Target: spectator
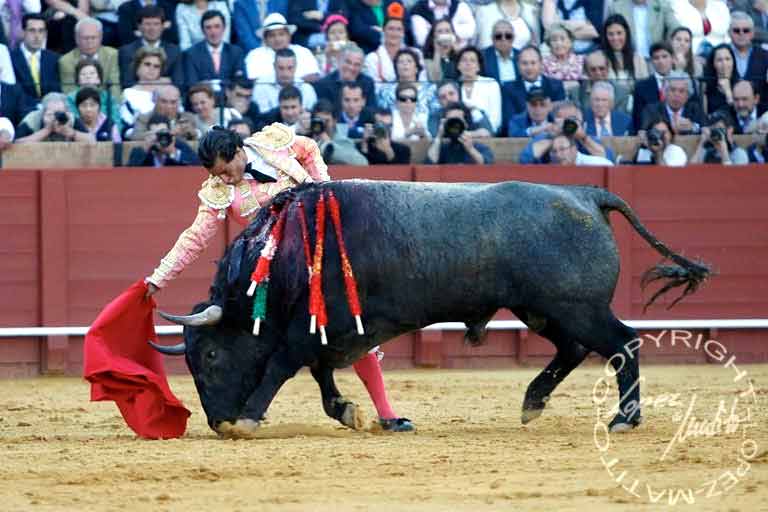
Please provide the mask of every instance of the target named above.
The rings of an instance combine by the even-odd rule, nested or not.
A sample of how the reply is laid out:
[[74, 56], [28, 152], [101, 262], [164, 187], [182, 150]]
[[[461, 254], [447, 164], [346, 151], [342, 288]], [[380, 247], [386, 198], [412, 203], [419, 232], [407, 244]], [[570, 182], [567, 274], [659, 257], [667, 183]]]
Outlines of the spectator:
[[116, 123], [109, 119], [101, 111], [101, 96], [99, 91], [92, 87], [83, 87], [76, 93], [75, 102], [78, 114], [73, 126], [75, 130], [89, 134], [95, 142], [112, 142], [117, 143], [121, 142], [120, 132]]
[[590, 101], [591, 89], [596, 82], [601, 81], [609, 81], [614, 87], [615, 108], [625, 114], [629, 114], [632, 110], [633, 104], [633, 98], [630, 89], [621, 81], [613, 80], [609, 80], [609, 62], [607, 56], [603, 50], [598, 49], [588, 54], [585, 59], [584, 68], [587, 79], [582, 81], [580, 87], [578, 95], [578, 102], [582, 110], [584, 111], [590, 108]]
[[329, 164], [368, 166], [368, 161], [356, 148], [354, 142], [345, 135], [345, 129], [337, 125], [333, 110], [333, 105], [329, 100], [319, 99], [312, 112], [310, 136], [314, 139], [321, 151], [324, 161]]
[[753, 134], [753, 142], [747, 150], [750, 163], [759, 163], [764, 164], [768, 159], [768, 116], [764, 115], [758, 120], [756, 130]]
[[239, 119], [232, 119], [228, 124], [226, 128], [237, 133], [244, 139], [250, 137], [254, 132], [254, 126], [250, 119], [244, 117]]
[[182, 51], [186, 51], [195, 45], [203, 42], [209, 37], [204, 33], [205, 29], [203, 25], [205, 14], [214, 11], [218, 13], [222, 21], [222, 31], [219, 40], [229, 44], [231, 38], [230, 31], [231, 22], [228, 2], [220, 0], [194, 0], [189, 3], [181, 2], [177, 4], [175, 16], [179, 39], [179, 46]]
[[347, 18], [340, 14], [331, 14], [325, 20], [321, 28], [322, 28], [326, 41], [324, 51], [316, 54], [316, 57], [321, 77], [324, 77], [337, 70], [339, 58], [341, 51], [349, 41], [349, 37], [347, 29], [349, 23]]
[[353, 43], [349, 43], [342, 51], [339, 69], [313, 84], [318, 98], [323, 98], [332, 102], [336, 111], [340, 110], [341, 89], [343, 84], [351, 82], [358, 84], [361, 88], [366, 99], [366, 106], [375, 107], [375, 88], [373, 80], [361, 72], [364, 58], [362, 49]]
[[[633, 49], [644, 59], [650, 59], [650, 47], [653, 42], [668, 40], [673, 34], [673, 29], [680, 25], [668, 0], [614, 0], [608, 3], [608, 11], [609, 19], [613, 15], [620, 15], [628, 22], [631, 30], [627, 30], [628, 46]], [[603, 48], [607, 48], [603, 42]]]
[[[457, 103], [461, 103], [459, 90], [459, 86], [455, 81], [445, 80], [437, 87], [438, 105], [432, 108], [428, 120], [428, 128], [431, 136], [436, 137], [440, 122], [444, 115], [444, 109], [450, 104]], [[473, 138], [482, 137], [490, 137], [492, 128], [487, 116], [482, 110], [475, 108], [470, 108], [470, 116], [467, 129], [468, 134]]]
[[733, 103], [733, 95], [732, 88], [738, 79], [735, 69], [735, 57], [731, 46], [727, 44], [722, 44], [713, 48], [708, 57], [704, 70], [705, 81], [704, 85], [705, 112], [714, 112], [723, 108], [730, 108]]
[[457, 43], [460, 48], [464, 46], [475, 39], [477, 32], [477, 27], [474, 15], [468, 4], [462, 0], [418, 0], [415, 5], [411, 8], [410, 12], [414, 43], [419, 47], [423, 47], [433, 23], [445, 17], [450, 20], [457, 37]]
[[239, 45], [247, 56], [250, 51], [263, 46], [262, 34], [262, 29], [265, 21], [269, 14], [278, 14], [286, 16], [288, 8], [288, 0], [235, 0], [233, 12], [234, 26]]
[[609, 69], [609, 78], [613, 80], [622, 81], [629, 90], [633, 90], [635, 81], [647, 78], [649, 74], [645, 59], [640, 53], [633, 50], [632, 35], [628, 22], [622, 15], [616, 14], [607, 18], [602, 28], [601, 35], [601, 45], [607, 56], [610, 64]]
[[437, 134], [427, 152], [426, 164], [470, 164], [481, 165], [494, 163], [494, 158], [490, 148], [481, 143], [475, 142], [467, 130], [471, 116], [469, 108], [460, 103], [450, 103], [443, 110], [443, 117], [440, 122]]
[[364, 52], [367, 53], [374, 51], [381, 44], [382, 34], [382, 26], [386, 11], [385, 7], [389, 0], [348, 0], [347, 5], [349, 13], [349, 18], [350, 23], [348, 27], [350, 39], [360, 45]]
[[506, 136], [504, 129], [513, 115], [521, 113], [526, 109], [525, 100], [527, 91], [533, 87], [542, 88], [547, 96], [554, 102], [566, 99], [562, 82], [542, 75], [542, 63], [541, 54], [538, 48], [529, 46], [519, 51], [517, 60], [519, 75], [517, 80], [504, 84], [502, 88], [502, 131], [501, 136]]
[[18, 84], [11, 84], [0, 82], [0, 116], [10, 120], [14, 125], [18, 124], [21, 120], [29, 111], [34, 110], [34, 100], [26, 95]]
[[118, 48], [121, 44], [118, 29], [118, 15], [117, 11], [120, 5], [125, 0], [89, 0], [89, 11], [90, 15], [102, 22], [103, 36], [103, 43], [107, 46]]
[[201, 165], [197, 155], [184, 141], [176, 137], [170, 127], [170, 120], [165, 116], [158, 114], [153, 114], [148, 121], [148, 129], [145, 133], [142, 146], [133, 148], [129, 156], [128, 166], [139, 167], [149, 167], [184, 166]]
[[226, 106], [237, 110], [242, 117], [248, 119], [252, 127], [256, 125], [256, 122], [259, 118], [260, 109], [257, 104], [253, 100], [254, 83], [246, 78], [237, 78], [228, 84], [226, 91]]
[[419, 91], [415, 84], [406, 82], [402, 82], [397, 86], [396, 93], [396, 97], [397, 101], [396, 106], [392, 113], [392, 122], [391, 137], [395, 140], [410, 140], [414, 141], [431, 138], [426, 128], [428, 119], [428, 115], [426, 111], [418, 112], [416, 108]]
[[552, 113], [554, 121], [549, 127], [548, 133], [541, 134], [533, 138], [520, 154], [520, 163], [524, 164], [535, 163], [549, 163], [550, 150], [555, 136], [563, 134], [567, 136], [576, 144], [578, 152], [593, 156], [602, 157], [612, 161], [613, 157], [612, 152], [595, 139], [587, 134], [584, 127], [583, 114], [576, 104], [570, 101], [561, 101], [554, 108]]
[[[750, 80], [757, 86], [756, 93], [760, 98], [760, 102], [764, 107], [768, 106], [768, 51], [758, 45], [753, 47], [755, 26], [753, 20], [747, 15], [740, 11], [732, 12], [732, 19], [730, 28], [731, 44], [735, 60], [735, 72], [740, 79]], [[767, 0], [756, 0], [757, 4]]]
[[590, 100], [590, 107], [585, 113], [584, 119], [586, 127], [586, 133], [591, 136], [595, 137], [599, 140], [604, 137], [627, 136], [632, 132], [632, 121], [629, 116], [621, 112], [614, 110], [614, 89], [611, 83], [602, 81], [604, 82], [596, 82], [591, 89]]
[[530, 89], [526, 94], [526, 112], [521, 113], [512, 117], [509, 123], [508, 130], [508, 137], [534, 137], [546, 133], [550, 130], [551, 121], [550, 116], [553, 107], [551, 101], [542, 88], [535, 87]]
[[[24, 38], [24, 26], [23, 17], [29, 14], [33, 14], [40, 15], [41, 9], [41, 4], [40, 0], [23, 0], [14, 2], [13, 0], [0, 0], [0, 7], [0, 35], [4, 36], [2, 41], [11, 49], [16, 49]], [[2, 81], [9, 81], [3, 76]]]
[[541, 20], [544, 30], [548, 31], [553, 23], [560, 21], [564, 23], [574, 36], [574, 51], [578, 54], [589, 53], [595, 46], [595, 41], [599, 35], [596, 27], [602, 26], [604, 7], [604, 0], [577, 0], [567, 3], [554, 0], [542, 0], [541, 15]]
[[309, 113], [305, 111], [302, 105], [302, 96], [300, 91], [293, 85], [288, 85], [281, 90], [278, 97], [278, 107], [263, 114], [259, 119], [255, 128], [257, 131], [266, 126], [275, 122], [281, 123], [293, 128], [298, 133], [307, 133], [309, 130]]
[[209, 130], [215, 125], [226, 126], [232, 119], [236, 119], [240, 117], [239, 113], [234, 109], [225, 107], [216, 107], [215, 94], [212, 88], [206, 84], [198, 84], [191, 87], [188, 92], [189, 102], [195, 114], [195, 118], [197, 127], [201, 134], [205, 134]]
[[483, 63], [482, 54], [475, 47], [467, 46], [457, 53], [457, 67], [459, 71], [462, 102], [468, 107], [477, 108], [484, 111], [491, 123], [492, 133], [497, 133], [500, 129], [502, 120], [501, 101], [501, 94], [499, 84], [493, 79], [483, 75]]
[[745, 13], [753, 19], [754, 29], [754, 42], [760, 45], [768, 43], [768, 0], [735, 0], [731, 2], [733, 12], [737, 10]]
[[669, 75], [672, 70], [673, 64], [673, 51], [668, 42], [657, 42], [652, 44], [650, 51], [654, 71], [653, 75], [645, 79], [636, 81], [634, 90], [632, 114], [634, 130], [639, 129], [642, 124], [642, 114], [647, 106], [663, 101], [664, 97], [664, 79]]
[[435, 101], [435, 86], [426, 80], [418, 51], [411, 48], [401, 48], [395, 57], [396, 82], [381, 85], [378, 94], [378, 105], [385, 108], [394, 108], [396, 104], [396, 89], [400, 84], [408, 83], [417, 88], [418, 94], [417, 113], [427, 115]]
[[18, 47], [11, 51], [11, 59], [15, 76], [24, 93], [37, 101], [50, 92], [61, 92], [58, 67], [59, 56], [43, 47], [45, 43], [47, 34], [47, 23], [41, 14], [26, 14], [23, 19], [22, 26], [24, 30], [23, 41]]
[[458, 48], [457, 39], [450, 20], [444, 18], [437, 21], [433, 24], [424, 47], [423, 53], [428, 79], [433, 82], [439, 82], [446, 79], [455, 80], [458, 76], [458, 72], [455, 65], [455, 53]]
[[296, 44], [312, 49], [322, 47], [325, 43], [324, 31], [322, 29], [322, 23], [327, 14], [334, 13], [342, 13], [346, 9], [345, 0], [290, 0], [286, 15], [287, 21], [292, 24], [296, 25], [297, 29], [293, 39]]
[[701, 127], [704, 123], [705, 117], [701, 106], [696, 98], [692, 97], [693, 91], [692, 81], [688, 75], [681, 72], [673, 71], [664, 80], [664, 102], [647, 105], [642, 114], [643, 125], [647, 124], [646, 119], [653, 117], [660, 116], [667, 120], [672, 128], [675, 135], [697, 134], [701, 132]]
[[603, 157], [587, 155], [579, 151], [576, 143], [569, 137], [563, 134], [559, 134], [553, 138], [550, 150], [550, 158], [551, 162], [564, 166], [614, 166], [611, 161]]
[[[118, 23], [119, 46], [125, 46], [144, 37], [141, 25], [141, 21], [143, 16], [142, 11], [147, 8], [154, 10], [156, 6], [162, 10], [161, 37], [163, 42], [167, 44], [173, 44], [177, 49], [180, 56], [181, 51], [178, 47], [179, 39], [178, 29], [175, 22], [176, 7], [177, 3], [175, 0], [124, 0], [117, 9]], [[156, 12], [152, 17], [159, 18]], [[171, 53], [165, 46], [166, 53]], [[127, 56], [130, 64], [131, 56]]]
[[647, 120], [647, 123], [642, 131], [642, 136], [643, 142], [638, 148], [633, 159], [633, 164], [640, 165], [655, 165], [681, 167], [687, 165], [687, 156], [683, 148], [673, 143], [674, 139], [674, 134], [671, 126], [665, 118], [660, 116], [656, 116]]
[[166, 58], [164, 50], [159, 47], [141, 47], [136, 51], [132, 65], [132, 75], [139, 80], [132, 86], [123, 90], [123, 100], [120, 110], [120, 118], [124, 131], [131, 130], [138, 115], [150, 112], [155, 108], [154, 100], [155, 92], [163, 85], [171, 82], [167, 77], [161, 77], [161, 72], [164, 67]]
[[727, 110], [719, 110], [709, 116], [709, 126], [702, 129], [699, 143], [695, 153], [691, 160], [692, 164], [705, 163], [713, 163], [725, 165], [743, 165], [749, 163], [749, 158], [745, 150], [735, 144], [733, 139], [734, 123], [732, 116]]
[[510, 22], [504, 19], [500, 19], [492, 26], [492, 36], [493, 44], [485, 49], [482, 54], [485, 65], [485, 74], [490, 77], [495, 79], [500, 84], [515, 80], [518, 75], [516, 67], [517, 51], [514, 47], [516, 36], [515, 30]]
[[364, 137], [357, 144], [358, 149], [367, 159], [370, 165], [405, 165], [410, 163], [411, 155], [410, 147], [392, 140], [393, 114], [390, 109], [382, 108], [374, 113], [375, 125], [365, 125]]
[[72, 114], [77, 118], [79, 115], [75, 101], [77, 92], [83, 87], [93, 87], [100, 91], [100, 103], [103, 113], [112, 121], [118, 124], [120, 123], [120, 104], [116, 98], [110, 96], [110, 90], [104, 88], [104, 76], [102, 68], [99, 62], [91, 59], [81, 59], [75, 67], [76, 89], [71, 92], [67, 95], [69, 107]]
[[275, 69], [276, 82], [258, 82], [254, 84], [253, 97], [257, 104], [260, 111], [265, 112], [278, 106], [278, 96], [281, 89], [288, 85], [292, 85], [298, 88], [301, 92], [302, 96], [303, 108], [308, 111], [312, 109], [317, 99], [314, 88], [309, 84], [301, 80], [296, 78], [296, 57], [293, 51], [289, 48], [285, 48], [275, 52], [274, 71]]
[[363, 90], [359, 84], [352, 82], [348, 82], [343, 85], [341, 91], [341, 110], [338, 117], [339, 124], [339, 128], [346, 128], [345, 135], [351, 139], [360, 139], [363, 135], [365, 124], [373, 122], [373, 116], [371, 111], [366, 108], [367, 99]]
[[45, 0], [48, 23], [48, 36], [46, 42], [46, 47], [51, 51], [60, 55], [65, 54], [75, 48], [76, 44], [75, 40], [76, 34], [75, 28], [77, 23], [82, 20], [89, 17], [89, 0]]
[[174, 83], [183, 84], [183, 72], [180, 49], [177, 45], [162, 40], [166, 18], [164, 10], [156, 5], [144, 7], [138, 11], [136, 20], [141, 37], [121, 47], [118, 51], [120, 74], [120, 83], [124, 89], [130, 87], [136, 83], [138, 79], [134, 65], [136, 52], [143, 48], [153, 48], [162, 49], [165, 55], [160, 76], [171, 78]]
[[681, 25], [690, 29], [693, 35], [692, 45], [694, 54], [706, 58], [713, 47], [725, 43], [728, 38], [728, 29], [730, 22], [730, 12], [725, 0], [672, 0], [670, 2], [675, 16]]
[[155, 114], [159, 114], [169, 119], [171, 132], [178, 138], [182, 138], [187, 141], [194, 141], [198, 139], [200, 135], [196, 127], [194, 115], [188, 112], [183, 112], [181, 106], [179, 89], [173, 85], [163, 85], [156, 92], [154, 101], [155, 107], [153, 111], [148, 113], [139, 115], [136, 119], [133, 130], [129, 138], [132, 140], [144, 140], [148, 127], [148, 120]]
[[520, 50], [528, 45], [537, 45], [541, 39], [539, 32], [540, 22], [540, 14], [537, 2], [529, 2], [522, 0], [493, 0], [490, 2], [476, 7], [477, 37], [476, 45], [480, 48], [486, 48], [495, 44], [496, 24], [502, 20], [510, 25], [515, 36], [513, 46], [515, 50]]
[[747, 134], [754, 133], [757, 129], [757, 125], [758, 119], [762, 116], [765, 111], [764, 107], [758, 103], [758, 97], [755, 93], [752, 82], [743, 80], [736, 83], [733, 88], [733, 104], [735, 116], [735, 134]]
[[[397, 77], [395, 69], [394, 59], [398, 52], [405, 47], [405, 23], [402, 17], [389, 17], [384, 21], [382, 42], [376, 50], [366, 55], [364, 61], [364, 68], [363, 72], [374, 80], [377, 88], [388, 82], [394, 82]], [[390, 8], [397, 5], [402, 10], [399, 4], [390, 4]]]
[[33, 111], [24, 118], [16, 130], [16, 143], [21, 144], [27, 143], [72, 141], [79, 142], [92, 142], [92, 138], [89, 134], [77, 131], [73, 128], [74, 118], [68, 111], [66, 97], [63, 93], [52, 92], [43, 97], [40, 110]]
[[259, 30], [258, 35], [264, 39], [265, 45], [254, 49], [249, 52], [245, 59], [246, 76], [250, 79], [265, 82], [274, 82], [276, 79], [273, 65], [276, 51], [287, 48], [291, 49], [296, 56], [297, 64], [296, 75], [304, 81], [313, 82], [319, 78], [319, 70], [318, 63], [313, 54], [306, 48], [297, 44], [291, 44], [291, 37], [296, 31], [295, 25], [289, 25], [282, 14], [276, 13], [271, 13], [264, 20], [263, 28]]
[[77, 86], [76, 80], [77, 76], [75, 70], [78, 63], [84, 58], [97, 60], [102, 70], [102, 82], [111, 89], [112, 98], [116, 101], [120, 100], [121, 95], [119, 73], [118, 52], [113, 48], [102, 46], [102, 26], [100, 21], [94, 18], [84, 18], [75, 24], [75, 37], [77, 48], [62, 56], [59, 61], [59, 73], [63, 93], [69, 93], [74, 92]]
[[578, 88], [580, 80], [585, 78], [583, 69], [584, 61], [584, 56], [575, 54], [573, 50], [574, 36], [563, 23], [553, 23], [547, 32], [546, 40], [551, 53], [542, 59], [542, 67], [544, 75], [563, 82], [566, 93], [570, 93]]
[[693, 78], [701, 77], [703, 72], [702, 60], [694, 55], [692, 49], [692, 35], [691, 30], [686, 27], [680, 26], [673, 30], [669, 39], [669, 43], [673, 51], [674, 56], [673, 63], [673, 69], [685, 72]]
[[244, 69], [243, 52], [239, 47], [226, 42], [224, 38], [226, 27], [225, 17], [220, 11], [212, 10], [204, 13], [201, 18], [200, 25], [204, 35], [204, 40], [196, 43], [184, 51], [184, 72], [185, 86], [189, 87], [204, 81], [209, 81], [217, 94], [223, 92], [223, 86], [242, 75]]

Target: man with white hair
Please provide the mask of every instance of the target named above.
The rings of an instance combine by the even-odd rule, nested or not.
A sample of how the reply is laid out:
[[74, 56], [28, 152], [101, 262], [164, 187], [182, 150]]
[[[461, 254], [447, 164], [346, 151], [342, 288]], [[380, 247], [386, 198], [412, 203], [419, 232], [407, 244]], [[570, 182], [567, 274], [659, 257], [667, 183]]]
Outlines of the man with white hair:
[[646, 123], [647, 119], [660, 115], [669, 122], [675, 135], [701, 134], [701, 128], [705, 123], [705, 116], [702, 107], [697, 99], [693, 97], [693, 82], [687, 73], [675, 70], [670, 72], [664, 79], [663, 85], [664, 101], [646, 106], [641, 115], [643, 127]]
[[731, 21], [729, 32], [731, 39], [731, 46], [735, 55], [734, 70], [738, 77], [745, 80], [749, 80], [758, 85], [755, 93], [760, 96], [760, 102], [764, 105], [768, 104], [768, 87], [766, 83], [768, 72], [768, 52], [759, 46], [753, 46], [755, 26], [753, 18], [744, 12], [735, 10], [731, 15]]
[[263, 39], [264, 45], [250, 51], [245, 58], [246, 75], [250, 79], [260, 82], [276, 82], [276, 77], [274, 68], [275, 52], [282, 49], [289, 48], [293, 51], [296, 57], [296, 76], [305, 81], [312, 82], [318, 79], [320, 75], [318, 63], [311, 51], [304, 47], [296, 44], [291, 44], [291, 36], [296, 32], [296, 26], [288, 24], [284, 16], [279, 13], [271, 13], [264, 20], [262, 28], [257, 31], [257, 35]]
[[585, 114], [584, 120], [586, 127], [586, 133], [599, 139], [603, 137], [631, 135], [632, 129], [632, 119], [627, 115], [614, 109], [615, 102], [614, 89], [613, 85], [606, 81], [598, 81], [593, 84], [590, 93], [590, 105]]
[[75, 26], [75, 39], [77, 47], [60, 58], [59, 63], [59, 74], [63, 93], [67, 93], [77, 90], [75, 68], [80, 59], [88, 58], [98, 61], [103, 71], [104, 85], [110, 85], [112, 97], [118, 102], [121, 96], [118, 54], [116, 49], [102, 45], [102, 38], [103, 34], [102, 23], [96, 18], [88, 17], [79, 20]]
[[338, 113], [341, 109], [341, 94], [342, 86], [348, 82], [352, 82], [360, 87], [366, 100], [366, 106], [372, 108], [376, 106], [376, 97], [373, 79], [366, 75], [362, 71], [364, 59], [364, 54], [362, 49], [354, 43], [349, 43], [342, 48], [339, 60], [339, 68], [314, 84], [318, 98], [324, 98], [332, 102]]

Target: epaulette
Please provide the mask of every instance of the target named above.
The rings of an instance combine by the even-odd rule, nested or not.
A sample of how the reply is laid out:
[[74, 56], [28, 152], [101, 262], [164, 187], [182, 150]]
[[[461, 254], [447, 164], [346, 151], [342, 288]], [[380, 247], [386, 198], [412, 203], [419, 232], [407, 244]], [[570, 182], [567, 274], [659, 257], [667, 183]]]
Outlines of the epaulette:
[[273, 123], [254, 134], [243, 142], [246, 144], [270, 151], [278, 151], [285, 148], [289, 148], [293, 145], [295, 138], [295, 132], [289, 127], [280, 123]]
[[210, 176], [203, 184], [198, 196], [203, 203], [210, 208], [218, 211], [218, 217], [223, 219], [226, 215], [226, 209], [231, 205], [234, 200], [235, 194], [235, 187], [232, 185], [227, 185], [218, 176]]

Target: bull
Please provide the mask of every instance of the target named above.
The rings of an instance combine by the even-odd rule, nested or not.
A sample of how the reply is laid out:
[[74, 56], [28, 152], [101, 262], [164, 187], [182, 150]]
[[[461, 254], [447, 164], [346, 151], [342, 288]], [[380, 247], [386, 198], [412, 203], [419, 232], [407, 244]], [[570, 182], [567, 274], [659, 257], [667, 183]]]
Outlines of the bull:
[[[256, 428], [281, 386], [306, 365], [319, 385], [325, 414], [352, 428], [361, 427], [359, 408], [341, 395], [334, 382], [334, 370], [348, 366], [374, 347], [403, 334], [438, 322], [461, 321], [467, 325], [465, 340], [473, 345], [483, 342], [487, 324], [500, 308], [510, 309], [528, 327], [554, 344], [557, 354], [528, 387], [522, 405], [522, 423], [538, 418], [556, 386], [592, 352], [610, 360], [615, 369], [620, 398], [618, 411], [609, 426], [612, 431], [630, 430], [641, 422], [638, 355], [627, 345], [638, 334], [615, 317], [610, 307], [619, 274], [619, 256], [609, 221], [609, 211], [619, 211], [647, 243], [672, 263], [656, 265], [645, 274], [643, 284], [660, 279], [664, 284], [645, 305], [674, 287], [684, 287], [679, 299], [695, 290], [711, 274], [707, 265], [681, 257], [650, 233], [623, 199], [601, 188], [509, 182], [494, 184], [445, 184], [353, 180], [304, 185], [277, 195], [272, 203], [288, 208], [283, 240], [271, 267], [266, 318], [257, 337], [252, 334], [251, 299], [246, 294], [251, 273], [273, 222], [266, 207], [232, 243], [221, 260], [207, 301], [196, 305], [189, 316], [162, 315], [184, 326], [183, 342], [173, 346], [152, 345], [164, 354], [184, 354], [210, 427], [221, 435], [246, 436]], [[363, 307], [365, 335], [359, 335], [345, 299], [342, 268], [333, 229], [326, 230], [323, 284], [328, 313], [328, 345], [309, 333], [309, 285], [296, 201], [303, 202], [309, 226], [314, 226], [317, 200], [322, 190], [332, 190], [342, 206], [344, 234]]]

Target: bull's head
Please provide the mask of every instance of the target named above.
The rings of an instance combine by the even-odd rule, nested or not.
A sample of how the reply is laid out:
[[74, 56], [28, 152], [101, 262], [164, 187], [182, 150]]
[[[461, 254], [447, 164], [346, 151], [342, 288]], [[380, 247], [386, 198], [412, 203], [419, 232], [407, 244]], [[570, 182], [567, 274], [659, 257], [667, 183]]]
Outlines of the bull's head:
[[234, 423], [239, 417], [245, 403], [261, 382], [267, 362], [274, 349], [273, 335], [268, 330], [258, 337], [253, 336], [250, 330], [224, 316], [219, 306], [203, 303], [197, 305], [190, 316], [177, 316], [160, 313], [163, 317], [175, 323], [184, 325], [184, 342], [175, 346], [161, 346], [150, 342], [154, 348], [163, 353], [173, 355], [185, 355], [187, 365], [193, 378], [210, 427], [218, 432], [222, 422]]

